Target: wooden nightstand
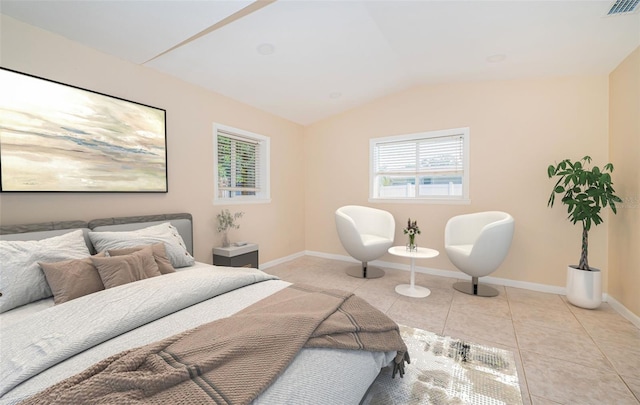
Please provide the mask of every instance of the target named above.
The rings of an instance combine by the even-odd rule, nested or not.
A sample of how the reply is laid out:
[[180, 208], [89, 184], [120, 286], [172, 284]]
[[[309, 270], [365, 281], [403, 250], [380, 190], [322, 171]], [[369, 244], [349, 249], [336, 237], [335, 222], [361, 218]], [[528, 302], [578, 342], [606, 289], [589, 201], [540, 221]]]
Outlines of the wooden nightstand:
[[213, 265], [236, 267], [249, 267], [258, 268], [258, 244], [247, 243], [246, 245], [241, 246], [219, 247], [213, 248]]

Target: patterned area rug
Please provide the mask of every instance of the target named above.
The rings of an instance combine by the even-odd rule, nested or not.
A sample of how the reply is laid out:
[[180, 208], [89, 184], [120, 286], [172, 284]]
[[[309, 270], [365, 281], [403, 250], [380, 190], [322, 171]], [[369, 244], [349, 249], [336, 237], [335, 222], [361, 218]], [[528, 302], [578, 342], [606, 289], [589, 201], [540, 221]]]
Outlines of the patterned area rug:
[[483, 405], [506, 404], [523, 404], [513, 352], [496, 348], [478, 345], [449, 337], [445, 337], [423, 330], [400, 325], [400, 330], [409, 351], [411, 363], [405, 367], [406, 373], [402, 379], [397, 376], [392, 380], [390, 367], [383, 369], [361, 404], [372, 405], [447, 404], [479, 404]]

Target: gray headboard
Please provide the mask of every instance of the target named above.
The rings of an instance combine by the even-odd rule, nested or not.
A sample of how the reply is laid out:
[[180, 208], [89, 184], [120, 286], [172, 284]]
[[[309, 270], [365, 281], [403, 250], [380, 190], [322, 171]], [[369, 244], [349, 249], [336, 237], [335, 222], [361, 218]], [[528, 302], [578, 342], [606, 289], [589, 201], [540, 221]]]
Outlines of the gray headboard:
[[39, 232], [63, 230], [84, 228], [88, 228], [88, 224], [86, 221], [76, 220], [71, 221], [44, 222], [32, 224], [10, 225], [6, 225], [0, 226], [0, 235], [16, 234], [32, 232]]
[[70, 229], [83, 229], [88, 246], [92, 249], [88, 234], [88, 230], [101, 231], [130, 231], [165, 222], [169, 222], [176, 227], [184, 241], [188, 251], [193, 255], [193, 240], [192, 215], [188, 213], [179, 213], [175, 214], [167, 214], [106, 218], [96, 219], [86, 222], [81, 220], [48, 222], [20, 225], [0, 226], [0, 240], [37, 240], [63, 234]]
[[94, 231], [129, 231], [139, 229], [166, 222], [170, 222], [177, 229], [184, 241], [188, 251], [193, 255], [193, 238], [192, 215], [188, 213], [179, 213], [175, 214], [166, 214], [107, 218], [95, 219], [88, 222], [88, 227]]

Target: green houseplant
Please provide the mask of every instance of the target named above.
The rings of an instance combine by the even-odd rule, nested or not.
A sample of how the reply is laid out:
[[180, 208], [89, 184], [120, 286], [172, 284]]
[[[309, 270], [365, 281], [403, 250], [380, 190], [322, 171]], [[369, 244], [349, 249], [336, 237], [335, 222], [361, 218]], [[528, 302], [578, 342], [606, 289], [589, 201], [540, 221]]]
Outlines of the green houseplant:
[[[548, 201], [548, 206], [553, 207], [557, 195], [562, 195], [561, 202], [567, 207], [568, 219], [574, 224], [580, 223], [582, 227], [582, 240], [580, 260], [578, 266], [569, 266], [568, 270], [567, 291], [567, 297], [572, 304], [588, 308], [595, 308], [600, 305], [601, 297], [601, 285], [589, 286], [585, 277], [595, 277], [579, 273], [574, 273], [572, 269], [579, 270], [583, 272], [597, 272], [597, 279], [601, 277], [598, 269], [589, 266], [588, 259], [588, 233], [592, 225], [596, 226], [603, 222], [601, 211], [608, 206], [616, 214], [616, 203], [623, 202], [615, 193], [611, 176], [614, 169], [612, 163], [608, 163], [601, 169], [597, 166], [588, 167], [592, 160], [588, 155], [577, 161], [566, 159], [555, 165], [549, 165], [547, 171], [548, 177], [557, 179]], [[582, 294], [580, 292], [589, 293], [592, 297], [575, 297], [576, 294]], [[579, 291], [574, 291], [575, 286]]]

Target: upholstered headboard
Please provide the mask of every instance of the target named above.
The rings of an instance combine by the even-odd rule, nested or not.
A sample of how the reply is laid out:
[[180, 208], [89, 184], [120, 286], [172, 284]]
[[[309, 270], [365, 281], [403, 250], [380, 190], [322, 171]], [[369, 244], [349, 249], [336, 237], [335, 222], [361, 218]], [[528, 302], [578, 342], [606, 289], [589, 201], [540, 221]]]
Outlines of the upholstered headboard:
[[[32, 232], [40, 232], [84, 228], [88, 228], [88, 223], [80, 220], [74, 220], [72, 221], [65, 221], [47, 222], [31, 224], [0, 226], [0, 235], [16, 234]], [[2, 239], [9, 240], [3, 237]]]
[[48, 222], [29, 224], [14, 225], [8, 226], [0, 226], [0, 240], [20, 241], [35, 240], [40, 240], [57, 236], [67, 233], [71, 230], [78, 229], [82, 229], [85, 242], [91, 252], [93, 248], [88, 235], [89, 230], [87, 221], [74, 220], [72, 221], [66, 221]]
[[189, 253], [193, 255], [193, 242], [192, 215], [188, 213], [178, 213], [176, 214], [165, 214], [95, 219], [87, 222], [81, 220], [46, 222], [31, 224], [0, 226], [0, 240], [38, 240], [64, 234], [71, 229], [82, 229], [89, 249], [94, 249], [88, 237], [89, 230], [96, 231], [129, 231], [168, 222], [175, 226], [183, 239]]
[[88, 227], [93, 231], [109, 231], [113, 232], [124, 231], [131, 231], [159, 224], [166, 222], [170, 222], [177, 229], [184, 241], [188, 252], [193, 256], [193, 238], [192, 215], [188, 213], [179, 213], [175, 214], [165, 214], [153, 215], [107, 218], [95, 219], [88, 222]]

